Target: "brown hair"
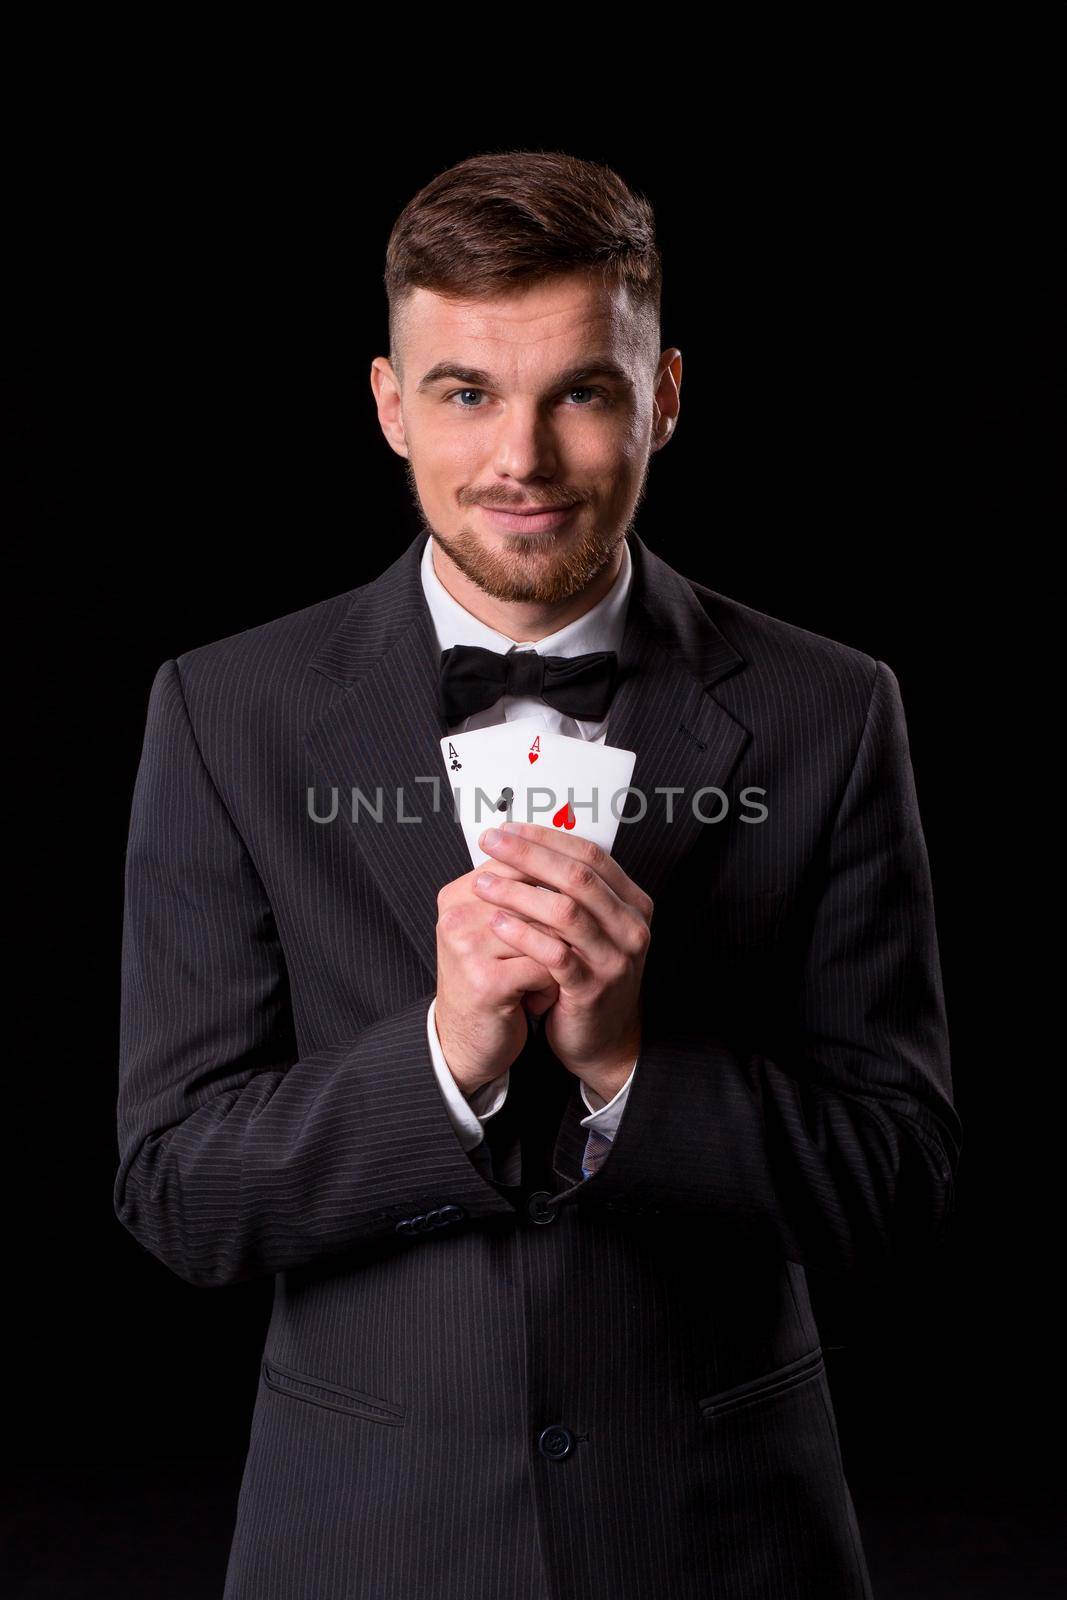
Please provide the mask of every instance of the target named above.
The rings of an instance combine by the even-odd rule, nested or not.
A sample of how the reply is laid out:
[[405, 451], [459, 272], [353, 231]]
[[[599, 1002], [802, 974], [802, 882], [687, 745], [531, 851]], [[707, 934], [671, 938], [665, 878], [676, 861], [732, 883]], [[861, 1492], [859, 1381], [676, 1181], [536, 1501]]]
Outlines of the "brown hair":
[[474, 155], [437, 175], [408, 202], [393, 226], [387, 246], [384, 279], [389, 308], [390, 359], [398, 374], [397, 337], [404, 302], [417, 287], [462, 300], [488, 297], [553, 276], [583, 270], [600, 272], [606, 284], [624, 285], [654, 331], [658, 357], [662, 265], [651, 204], [607, 166], [557, 151], [522, 150]]

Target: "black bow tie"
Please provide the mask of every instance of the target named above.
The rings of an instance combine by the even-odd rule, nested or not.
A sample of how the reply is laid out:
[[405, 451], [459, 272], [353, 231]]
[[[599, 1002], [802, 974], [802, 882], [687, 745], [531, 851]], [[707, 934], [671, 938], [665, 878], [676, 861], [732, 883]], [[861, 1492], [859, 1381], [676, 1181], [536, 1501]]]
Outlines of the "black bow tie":
[[617, 652], [601, 651], [571, 656], [543, 656], [534, 651], [521, 651], [504, 654], [481, 647], [458, 645], [441, 652], [440, 711], [449, 725], [496, 702], [503, 695], [542, 699], [552, 708], [577, 720], [600, 721], [607, 714], [616, 685]]

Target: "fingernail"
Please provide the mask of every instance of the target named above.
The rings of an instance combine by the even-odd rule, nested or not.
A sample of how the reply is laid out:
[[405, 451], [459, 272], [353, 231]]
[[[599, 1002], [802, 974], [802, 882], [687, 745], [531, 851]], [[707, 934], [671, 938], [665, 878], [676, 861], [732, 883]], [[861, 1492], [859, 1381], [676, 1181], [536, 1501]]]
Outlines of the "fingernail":
[[495, 875], [487, 872], [476, 875], [474, 882], [477, 887], [482, 888], [491, 886], [496, 880]]
[[493, 828], [484, 831], [480, 838], [480, 844], [484, 847], [494, 845], [500, 843], [500, 834], [498, 830]]

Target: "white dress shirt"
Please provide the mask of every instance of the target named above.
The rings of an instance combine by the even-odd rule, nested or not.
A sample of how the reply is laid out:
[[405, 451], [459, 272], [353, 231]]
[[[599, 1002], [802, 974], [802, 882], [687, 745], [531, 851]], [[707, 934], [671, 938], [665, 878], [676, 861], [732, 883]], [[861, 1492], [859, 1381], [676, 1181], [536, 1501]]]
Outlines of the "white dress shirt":
[[[611, 590], [585, 614], [536, 642], [519, 643], [487, 626], [462, 606], [441, 583], [432, 564], [433, 539], [427, 536], [419, 570], [440, 652], [459, 644], [483, 647], [504, 655], [523, 650], [546, 655], [569, 656], [602, 650], [621, 651], [632, 578], [632, 561], [625, 539], [621, 567]], [[465, 1096], [449, 1070], [436, 1028], [434, 998], [426, 1016], [431, 1057], [448, 1112], [465, 1151], [470, 1151], [483, 1139], [483, 1124], [503, 1106], [509, 1087], [510, 1067], [499, 1079]], [[555, 710], [540, 698], [504, 695], [496, 702], [447, 727], [447, 733], [457, 733], [537, 715], [544, 717], [550, 729], [563, 735], [604, 744], [608, 717], [596, 723], [576, 720]], [[626, 1082], [609, 1102], [581, 1083], [581, 1094], [590, 1114], [581, 1120], [581, 1126], [594, 1129], [606, 1138], [613, 1138], [622, 1115], [636, 1065], [636, 1060]], [[519, 1182], [519, 1150], [517, 1141], [499, 1181], [511, 1184]]]

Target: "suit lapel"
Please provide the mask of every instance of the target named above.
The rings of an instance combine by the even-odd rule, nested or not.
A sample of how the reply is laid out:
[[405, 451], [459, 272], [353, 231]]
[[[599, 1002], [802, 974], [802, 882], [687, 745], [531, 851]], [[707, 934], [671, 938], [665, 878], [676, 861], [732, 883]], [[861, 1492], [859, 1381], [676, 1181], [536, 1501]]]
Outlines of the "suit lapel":
[[[342, 682], [345, 690], [305, 732], [305, 745], [319, 786], [318, 808], [329, 810], [331, 788], [338, 788], [341, 813], [335, 825], [347, 827], [367, 867], [430, 973], [436, 975], [437, 893], [443, 885], [471, 869], [471, 861], [454, 810], [438, 743], [448, 729], [437, 708], [439, 657], [418, 569], [423, 540], [420, 536], [377, 581], [357, 592], [345, 620], [314, 656], [311, 667]], [[351, 791], [360, 791], [383, 816], [380, 824], [365, 807], [352, 821]], [[400, 814], [422, 820], [399, 821]]]
[[[607, 719], [606, 744], [636, 752], [631, 793], [623, 809], [612, 855], [623, 869], [654, 901], [669, 877], [676, 872], [705, 825], [693, 811], [692, 797], [699, 788], [724, 785], [750, 735], [708, 692], [707, 687], [744, 662], [703, 610], [685, 579], [649, 550], [636, 534], [630, 534], [634, 579], [620, 659], [619, 681]], [[666, 797], [656, 788], [676, 787], [671, 823], [667, 822]], [[715, 797], [704, 796], [699, 803], [705, 814], [716, 812]]]
[[[342, 691], [305, 731], [305, 746], [313, 770], [318, 814], [329, 813], [334, 788], [338, 791], [338, 825], [347, 828], [369, 871], [432, 977], [436, 975], [437, 893], [444, 884], [472, 869], [443, 769], [438, 741], [449, 731], [437, 708], [439, 655], [419, 571], [426, 534], [420, 534], [378, 579], [355, 592], [345, 617], [314, 654], [310, 666], [339, 685]], [[607, 725], [607, 744], [636, 751], [632, 788], [646, 797], [644, 815], [638, 793], [629, 794], [612, 857], [654, 899], [694, 843], [703, 825], [691, 810], [696, 789], [724, 785], [750, 735], [706, 690], [743, 660], [707, 615], [684, 578], [659, 559], [633, 531], [628, 535], [634, 571], [616, 690]], [[678, 787], [672, 824], [665, 823], [665, 799], [656, 786]], [[366, 797], [353, 821], [352, 791]]]

